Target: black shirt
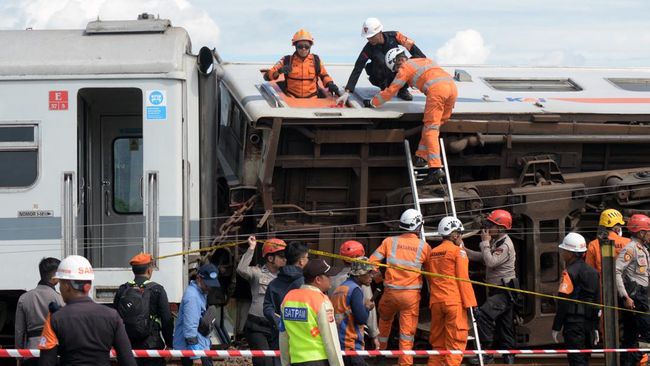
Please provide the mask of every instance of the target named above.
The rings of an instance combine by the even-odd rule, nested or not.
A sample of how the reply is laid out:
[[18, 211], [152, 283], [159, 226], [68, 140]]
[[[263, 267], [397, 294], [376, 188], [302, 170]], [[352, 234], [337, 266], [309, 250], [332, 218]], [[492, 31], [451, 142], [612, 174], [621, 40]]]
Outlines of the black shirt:
[[[598, 271], [590, 266], [581, 258], [576, 258], [573, 262], [568, 265], [561, 281], [560, 287], [559, 296], [592, 303], [600, 303], [600, 280]], [[563, 324], [568, 321], [582, 321], [582, 319], [596, 321], [599, 308], [594, 306], [567, 301], [559, 300], [557, 310], [552, 329], [557, 331], [561, 330]], [[564, 276], [568, 276], [570, 280], [570, 286], [567, 282]]]

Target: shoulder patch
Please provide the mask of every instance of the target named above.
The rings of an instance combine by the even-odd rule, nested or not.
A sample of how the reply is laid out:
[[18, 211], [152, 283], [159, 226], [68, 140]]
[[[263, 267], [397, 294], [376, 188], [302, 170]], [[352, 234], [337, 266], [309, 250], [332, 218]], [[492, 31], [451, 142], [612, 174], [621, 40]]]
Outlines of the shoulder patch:
[[632, 259], [633, 251], [632, 249], [627, 249], [624, 255], [624, 260], [625, 262], [629, 262]]
[[495, 255], [500, 255], [505, 251], [501, 248], [498, 248], [494, 250], [493, 253]]

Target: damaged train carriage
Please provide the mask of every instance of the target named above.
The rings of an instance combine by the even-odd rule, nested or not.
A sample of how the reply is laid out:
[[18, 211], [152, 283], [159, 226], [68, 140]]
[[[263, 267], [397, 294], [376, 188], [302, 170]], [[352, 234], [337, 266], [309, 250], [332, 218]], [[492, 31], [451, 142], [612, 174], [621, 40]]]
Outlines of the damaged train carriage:
[[[650, 140], [650, 69], [607, 69], [496, 67], [444, 67], [456, 80], [460, 95], [451, 120], [442, 127], [459, 218], [471, 228], [479, 230], [477, 215], [498, 207], [512, 211], [515, 221], [512, 237], [517, 248], [517, 272], [524, 289], [554, 295], [562, 269], [556, 245], [568, 231], [578, 230], [590, 239], [595, 237], [598, 213], [604, 208], [615, 207], [627, 215], [650, 210], [650, 150], [644, 147]], [[265, 83], [259, 74], [261, 64], [223, 63], [219, 87], [219, 216], [226, 216], [246, 202], [256, 201], [240, 232], [272, 233], [286, 240], [300, 240], [315, 244], [311, 247], [334, 253], [345, 239], [359, 239], [371, 252], [383, 238], [397, 232], [397, 218], [412, 203], [403, 140], [415, 147], [420, 135], [424, 96], [415, 90], [413, 102], [394, 100], [375, 110], [360, 106], [379, 90], [362, 79], [346, 108], [334, 108], [333, 99], [302, 101], [286, 97], [276, 83]], [[520, 346], [547, 345], [556, 304], [552, 299], [526, 296], [524, 324], [517, 329]], [[443, 203], [424, 205], [425, 222], [434, 227], [447, 210]], [[352, 66], [330, 65], [328, 70], [337, 82], [347, 79]], [[442, 196], [440, 186], [422, 187], [420, 195]], [[482, 268], [470, 267], [473, 279], [483, 280]], [[478, 237], [466, 239], [469, 246], [478, 245]], [[486, 289], [475, 287], [480, 301]], [[421, 330], [428, 330], [422, 317]]]

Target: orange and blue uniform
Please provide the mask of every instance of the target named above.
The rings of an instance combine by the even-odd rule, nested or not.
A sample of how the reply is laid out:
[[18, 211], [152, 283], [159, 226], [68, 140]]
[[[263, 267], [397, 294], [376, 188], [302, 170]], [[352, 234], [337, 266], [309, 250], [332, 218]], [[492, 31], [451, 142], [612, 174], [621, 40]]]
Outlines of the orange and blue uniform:
[[343, 350], [364, 350], [364, 329], [368, 321], [369, 313], [364, 304], [364, 298], [362, 289], [354, 279], [348, 278], [333, 293], [332, 298], [338, 330], [339, 339]]
[[450, 117], [457, 98], [457, 89], [453, 80], [450, 75], [428, 58], [412, 58], [402, 64], [395, 78], [391, 84], [372, 99], [371, 103], [377, 107], [394, 97], [402, 87], [407, 84], [420, 90], [426, 97], [423, 120], [423, 128], [421, 138], [416, 155], [428, 161], [429, 168], [438, 168], [442, 167], [439, 142], [439, 129]]

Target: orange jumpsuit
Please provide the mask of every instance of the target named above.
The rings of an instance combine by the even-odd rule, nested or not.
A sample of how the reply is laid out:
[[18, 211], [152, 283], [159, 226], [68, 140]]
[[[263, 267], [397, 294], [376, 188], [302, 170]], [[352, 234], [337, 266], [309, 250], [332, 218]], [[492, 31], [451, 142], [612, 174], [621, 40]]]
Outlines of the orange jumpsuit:
[[[468, 320], [468, 308], [477, 306], [475, 295], [471, 283], [457, 280], [437, 277], [431, 277], [429, 281], [431, 320], [430, 341], [433, 349], [444, 350], [465, 350], [469, 327]], [[433, 249], [425, 266], [427, 271], [457, 278], [469, 279], [468, 268], [469, 261], [466, 252], [461, 248], [450, 241], [444, 240], [441, 244]], [[463, 355], [445, 355], [443, 356], [430, 356], [427, 366], [444, 365], [448, 366], [461, 364]]]
[[[388, 268], [385, 273], [384, 285], [385, 291], [378, 306], [379, 316], [378, 324], [380, 347], [386, 349], [388, 340], [395, 315], [399, 312], [399, 319], [400, 329], [399, 342], [401, 350], [411, 350], [413, 346], [419, 313], [420, 292], [422, 285], [422, 279], [419, 273], [393, 268]], [[399, 236], [390, 237], [386, 238], [368, 260], [373, 263], [380, 263], [385, 259], [387, 264], [410, 269], [420, 270], [423, 264], [429, 256], [431, 249], [424, 239], [420, 239], [415, 233], [406, 233]], [[412, 356], [399, 356], [398, 366], [405, 366], [413, 364]]]
[[450, 118], [457, 96], [457, 89], [451, 76], [431, 60], [426, 58], [413, 58], [403, 63], [391, 85], [375, 96], [371, 101], [374, 106], [379, 106], [394, 97], [407, 82], [412, 87], [417, 87], [426, 97], [423, 120], [423, 128], [421, 138], [416, 155], [428, 161], [428, 166], [433, 169], [442, 167], [439, 142], [439, 128]]
[[[602, 277], [602, 262], [601, 251], [598, 239], [596, 239], [591, 241], [588, 245], [587, 251], [585, 255], [585, 262], [589, 265], [596, 269]], [[620, 236], [615, 232], [610, 230], [609, 232], [608, 239], [613, 240], [615, 247], [615, 257], [617, 257], [620, 251], [629, 243], [630, 239]]]
[[[316, 71], [314, 55], [310, 53], [306, 58], [302, 58], [295, 53], [290, 57], [291, 63], [291, 72], [285, 76], [286, 82], [286, 93], [297, 98], [316, 98], [318, 91], [318, 79], [320, 78], [324, 87], [333, 81], [327, 72], [323, 64], [322, 60], [320, 60], [320, 74], [316, 76]], [[266, 80], [274, 80], [273, 75], [285, 65], [284, 56], [266, 73]]]

